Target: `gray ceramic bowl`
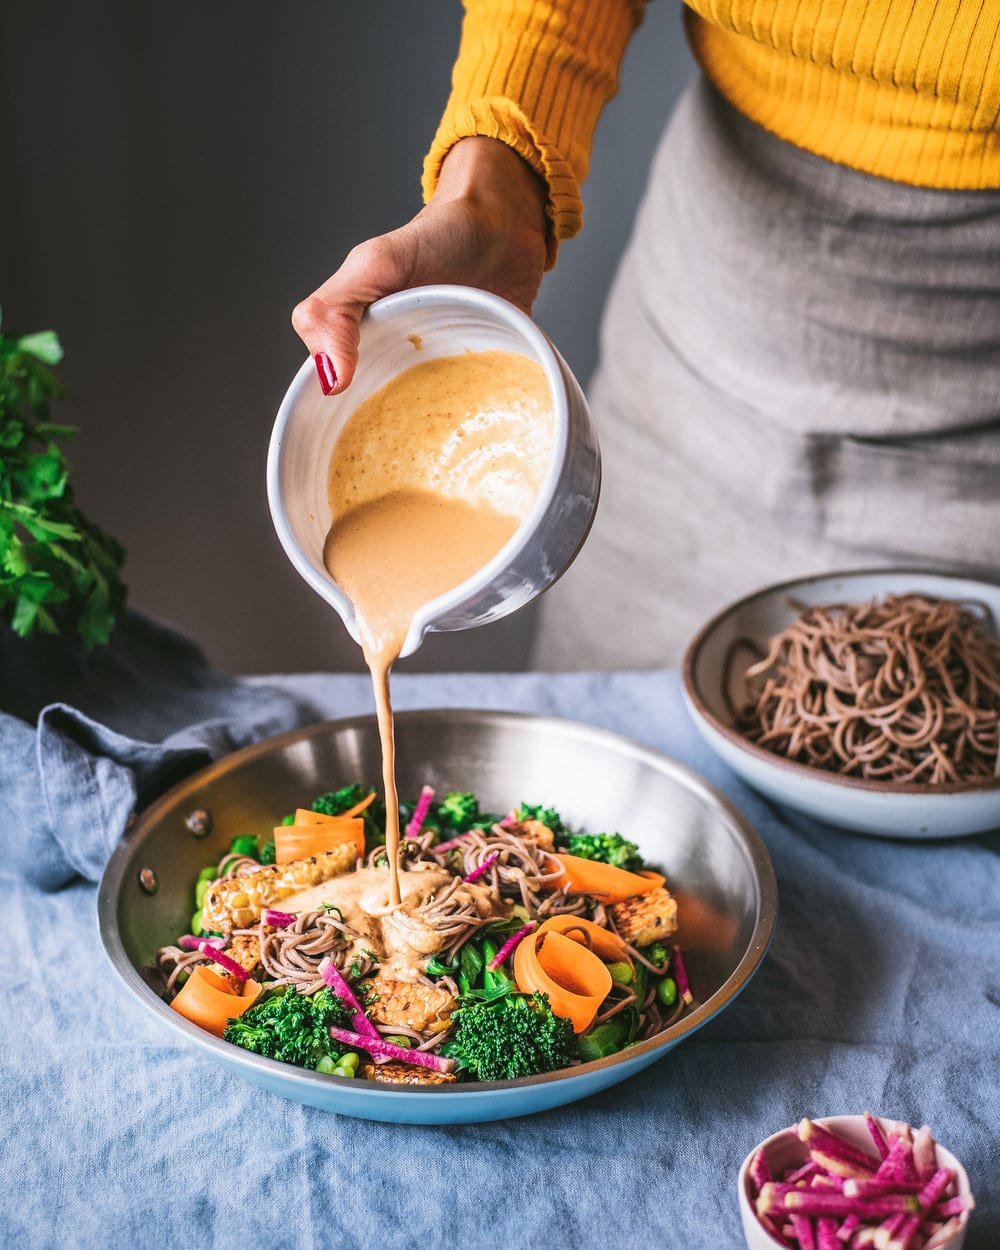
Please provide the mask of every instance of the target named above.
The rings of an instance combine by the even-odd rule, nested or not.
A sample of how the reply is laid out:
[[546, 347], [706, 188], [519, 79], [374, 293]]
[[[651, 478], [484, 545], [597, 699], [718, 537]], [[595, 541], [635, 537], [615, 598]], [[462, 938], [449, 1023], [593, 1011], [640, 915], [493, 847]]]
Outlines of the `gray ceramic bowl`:
[[787, 760], [748, 740], [735, 728], [730, 710], [746, 702], [745, 665], [726, 662], [734, 643], [747, 638], [763, 651], [769, 639], [790, 625], [799, 613], [792, 601], [811, 605], [858, 601], [911, 592], [985, 604], [1000, 623], [1000, 585], [947, 574], [898, 569], [843, 573], [799, 579], [764, 588], [726, 607], [700, 630], [689, 646], [683, 664], [683, 687], [686, 704], [704, 738], [723, 760], [753, 786], [775, 800], [833, 824], [861, 832], [901, 839], [963, 836], [1000, 827], [1000, 780], [939, 786], [901, 785], [843, 776]]
[[290, 1099], [349, 1115], [392, 1122], [449, 1123], [493, 1120], [540, 1111], [601, 1091], [652, 1064], [730, 1004], [758, 967], [770, 942], [776, 914], [776, 882], [765, 846], [739, 813], [695, 775], [664, 756], [618, 736], [573, 722], [518, 714], [475, 711], [401, 712], [395, 721], [400, 792], [414, 794], [425, 781], [441, 791], [473, 788], [487, 810], [504, 810], [522, 800], [555, 805], [570, 823], [593, 830], [616, 829], [636, 841], [649, 861], [662, 869], [677, 898], [696, 1009], [663, 1032], [621, 1054], [563, 1071], [518, 1081], [431, 1087], [402, 1087], [322, 1075], [256, 1056], [213, 1037], [175, 1014], [157, 994], [150, 969], [157, 949], [187, 929], [193, 906], [192, 883], [200, 868], [222, 854], [235, 835], [269, 829], [286, 812], [330, 788], [380, 776], [380, 756], [374, 716], [312, 726], [242, 750], [186, 780], [150, 807], [117, 847], [100, 885], [99, 915], [102, 938], [113, 967], [126, 986], [161, 1023], [234, 1073]]

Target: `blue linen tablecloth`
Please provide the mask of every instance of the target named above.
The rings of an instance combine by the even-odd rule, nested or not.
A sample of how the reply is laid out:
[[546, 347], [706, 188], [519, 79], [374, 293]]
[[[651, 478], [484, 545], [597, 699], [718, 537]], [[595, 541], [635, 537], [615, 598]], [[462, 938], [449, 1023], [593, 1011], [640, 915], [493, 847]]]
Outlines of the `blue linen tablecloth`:
[[371, 710], [368, 679], [340, 674], [234, 680], [212, 671], [193, 647], [151, 623], [132, 617], [108, 656], [62, 665], [8, 641], [0, 650], [0, 810], [3, 845], [0, 898], [8, 936], [0, 1011], [3, 1076], [0, 1086], [0, 1245], [10, 1250], [198, 1250], [511, 1247], [727, 1250], [743, 1246], [735, 1189], [737, 1166], [756, 1141], [800, 1117], [868, 1110], [930, 1126], [967, 1166], [978, 1201], [966, 1243], [968, 1250], [1000, 1247], [1000, 833], [949, 842], [898, 843], [846, 834], [778, 809], [746, 788], [705, 748], [685, 714], [676, 673], [405, 676], [394, 681], [396, 707], [463, 706], [532, 711], [584, 721], [643, 740], [695, 769], [733, 799], [763, 836], [775, 864], [780, 900], [777, 933], [763, 968], [732, 1006], [658, 1064], [600, 1096], [532, 1118], [454, 1128], [395, 1126], [350, 1119], [294, 1104], [232, 1077], [148, 1017], [116, 979], [98, 941], [94, 880], [130, 812], [182, 773], [246, 741], [309, 721]]

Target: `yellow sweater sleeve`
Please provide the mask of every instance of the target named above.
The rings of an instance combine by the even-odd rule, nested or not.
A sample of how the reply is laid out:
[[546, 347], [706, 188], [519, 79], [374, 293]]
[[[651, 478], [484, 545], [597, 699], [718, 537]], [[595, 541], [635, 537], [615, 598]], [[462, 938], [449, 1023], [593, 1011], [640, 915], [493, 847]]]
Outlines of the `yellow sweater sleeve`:
[[556, 241], [577, 234], [583, 222], [580, 186], [587, 174], [592, 134], [602, 107], [617, 89], [619, 64], [628, 39], [641, 17], [642, 0], [466, 0], [461, 43], [453, 74], [451, 97], [424, 165], [423, 190], [425, 201], [433, 194], [444, 157], [458, 139], [475, 135], [500, 139], [519, 153], [546, 182], [551, 223], [549, 267], [555, 262]]
[[[747, 116], [779, 137], [826, 158], [884, 178], [930, 187], [972, 189], [1000, 187], [1000, 0], [686, 0], [688, 36], [696, 58], [714, 86]], [[424, 195], [431, 197], [445, 153], [461, 136], [486, 135], [507, 142], [543, 177], [549, 189], [550, 267], [557, 241], [575, 234], [583, 224], [580, 186], [586, 175], [593, 129], [602, 106], [616, 90], [619, 63], [630, 34], [642, 16], [642, 0], [466, 0], [463, 34], [448, 106], [424, 167]]]

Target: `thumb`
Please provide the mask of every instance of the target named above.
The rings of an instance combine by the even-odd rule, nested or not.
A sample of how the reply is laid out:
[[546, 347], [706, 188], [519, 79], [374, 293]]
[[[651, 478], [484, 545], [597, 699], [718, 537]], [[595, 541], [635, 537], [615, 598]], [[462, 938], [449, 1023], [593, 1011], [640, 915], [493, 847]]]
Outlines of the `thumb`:
[[314, 358], [321, 387], [326, 395], [338, 393], [346, 388], [353, 378], [357, 362], [361, 319], [367, 304], [361, 300], [329, 299], [322, 288], [298, 304], [293, 311], [292, 324]]
[[296, 306], [292, 315], [292, 324], [315, 359], [321, 386], [325, 394], [339, 393], [350, 386], [357, 364], [361, 319], [369, 303], [406, 287], [409, 269], [401, 261], [399, 245], [393, 236], [383, 236], [358, 245], [351, 251], [340, 268], [312, 294]]

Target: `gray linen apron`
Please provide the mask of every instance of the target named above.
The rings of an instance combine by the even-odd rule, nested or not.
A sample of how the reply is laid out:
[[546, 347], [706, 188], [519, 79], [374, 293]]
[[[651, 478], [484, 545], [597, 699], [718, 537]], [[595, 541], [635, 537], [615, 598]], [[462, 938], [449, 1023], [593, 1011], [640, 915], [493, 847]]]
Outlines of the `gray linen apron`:
[[891, 564], [948, 566], [1000, 575], [1000, 191], [943, 191], [890, 182], [821, 159], [776, 138], [736, 112], [701, 78], [686, 91], [664, 135], [603, 322], [600, 366], [590, 396], [603, 450], [604, 486], [595, 526], [578, 560], [544, 598], [533, 663], [548, 669], [651, 667], [677, 663], [697, 626], [731, 599], [773, 581], [803, 574]]

